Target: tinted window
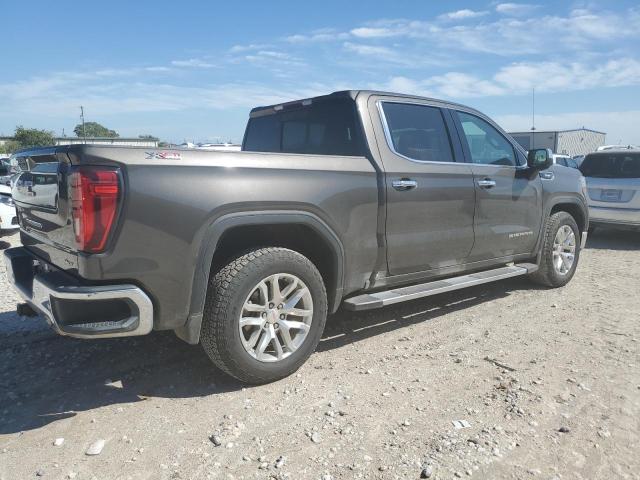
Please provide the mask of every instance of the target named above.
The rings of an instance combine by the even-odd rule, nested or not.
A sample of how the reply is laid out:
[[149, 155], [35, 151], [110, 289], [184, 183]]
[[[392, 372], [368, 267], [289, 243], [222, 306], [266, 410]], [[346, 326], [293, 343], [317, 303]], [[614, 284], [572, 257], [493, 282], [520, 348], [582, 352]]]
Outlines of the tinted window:
[[578, 167], [578, 166], [577, 162], [573, 159], [566, 159], [567, 166], [572, 168], [577, 169]]
[[585, 177], [608, 178], [640, 178], [640, 153], [598, 153], [587, 155], [580, 166], [580, 170]]
[[472, 163], [479, 164], [514, 166], [518, 165], [515, 155], [513, 147], [500, 132], [487, 122], [476, 116], [461, 112], [456, 112], [461, 123], [470, 151]]
[[440, 109], [421, 105], [383, 102], [382, 106], [394, 150], [398, 153], [411, 159], [422, 161], [452, 162], [453, 158], [451, 146], [447, 130]]
[[565, 158], [557, 158], [556, 161], [556, 163], [563, 166], [567, 166], [567, 162]]
[[358, 156], [365, 155], [356, 117], [355, 104], [350, 100], [324, 100], [315, 102], [308, 106], [296, 106], [290, 109], [251, 118], [248, 124], [243, 148], [246, 151], [296, 153]]
[[280, 152], [281, 130], [281, 126], [278, 117], [274, 114], [250, 119], [247, 128], [245, 142], [242, 150], [269, 152]]

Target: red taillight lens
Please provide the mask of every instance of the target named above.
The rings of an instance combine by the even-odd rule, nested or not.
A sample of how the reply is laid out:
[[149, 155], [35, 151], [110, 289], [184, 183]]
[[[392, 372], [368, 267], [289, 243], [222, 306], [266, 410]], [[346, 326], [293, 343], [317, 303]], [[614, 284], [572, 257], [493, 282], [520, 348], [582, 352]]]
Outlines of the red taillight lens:
[[76, 245], [79, 250], [90, 253], [98, 253], [104, 250], [110, 232], [115, 221], [120, 195], [120, 184], [118, 170], [105, 167], [76, 167], [70, 177], [72, 208], [72, 214]]

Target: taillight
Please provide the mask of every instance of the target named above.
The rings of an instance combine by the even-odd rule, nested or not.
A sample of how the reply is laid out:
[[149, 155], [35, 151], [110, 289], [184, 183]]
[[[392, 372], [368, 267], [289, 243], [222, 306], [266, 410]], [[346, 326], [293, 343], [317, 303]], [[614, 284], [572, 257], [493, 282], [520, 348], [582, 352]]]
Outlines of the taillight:
[[104, 250], [110, 233], [115, 221], [121, 190], [118, 170], [106, 167], [81, 167], [75, 167], [70, 176], [73, 226], [75, 234], [76, 246], [78, 250], [90, 253], [98, 253]]

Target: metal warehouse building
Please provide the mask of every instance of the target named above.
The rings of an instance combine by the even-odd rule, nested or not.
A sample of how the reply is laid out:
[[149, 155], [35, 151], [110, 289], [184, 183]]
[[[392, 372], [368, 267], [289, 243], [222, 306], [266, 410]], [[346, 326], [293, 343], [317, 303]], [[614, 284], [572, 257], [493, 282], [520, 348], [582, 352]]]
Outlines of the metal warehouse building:
[[517, 132], [510, 132], [510, 134], [524, 149], [529, 150], [536, 148], [549, 148], [555, 153], [570, 155], [570, 156], [583, 155], [596, 151], [597, 147], [604, 145], [606, 133], [583, 128], [582, 129], [555, 131], [539, 131]]

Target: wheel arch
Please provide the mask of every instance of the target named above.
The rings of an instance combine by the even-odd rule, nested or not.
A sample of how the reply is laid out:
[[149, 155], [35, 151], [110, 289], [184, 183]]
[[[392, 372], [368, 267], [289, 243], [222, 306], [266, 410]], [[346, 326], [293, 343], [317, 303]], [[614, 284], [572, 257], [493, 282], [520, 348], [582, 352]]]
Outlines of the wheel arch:
[[[210, 275], [232, 258], [252, 248], [275, 246], [290, 248], [304, 255], [314, 263], [323, 277], [327, 291], [329, 312], [336, 312], [342, 299], [345, 257], [343, 244], [333, 229], [317, 216], [309, 212], [297, 211], [251, 211], [234, 213], [218, 218], [205, 228], [196, 260], [188, 317], [184, 326], [175, 330], [178, 337], [192, 344], [197, 344], [199, 340], [207, 289]], [[293, 236], [291, 240], [282, 237], [285, 232]]]
[[581, 236], [588, 228], [588, 213], [586, 209], [579, 200], [571, 198], [561, 198], [552, 204], [548, 215], [550, 216], [560, 211], [568, 212], [575, 220], [579, 228]]

